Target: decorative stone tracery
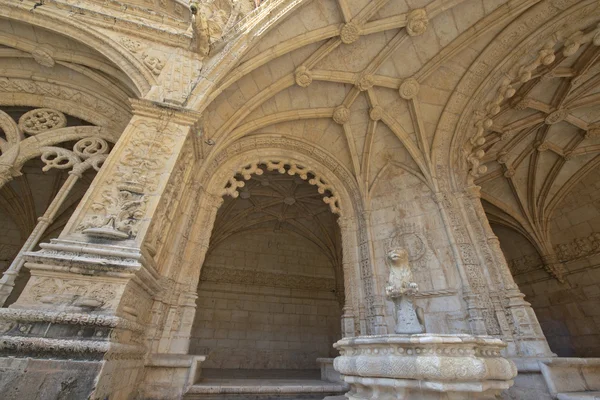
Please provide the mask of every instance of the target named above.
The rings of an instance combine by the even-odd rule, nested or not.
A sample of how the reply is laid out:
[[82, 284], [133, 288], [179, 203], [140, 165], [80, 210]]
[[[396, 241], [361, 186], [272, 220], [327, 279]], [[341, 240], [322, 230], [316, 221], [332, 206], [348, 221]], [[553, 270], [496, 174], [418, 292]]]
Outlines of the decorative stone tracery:
[[244, 180], [249, 180], [252, 174], [262, 175], [265, 167], [269, 171], [275, 171], [292, 176], [296, 175], [310, 184], [317, 186], [318, 193], [324, 194], [323, 201], [328, 204], [331, 210], [335, 214], [342, 214], [339, 197], [334, 192], [334, 188], [315, 172], [293, 161], [281, 160], [268, 160], [264, 161], [257, 161], [240, 168], [228, 181], [226, 187], [222, 190], [221, 195], [228, 195], [237, 198], [240, 194], [238, 189], [246, 186], [244, 182], [236, 179], [235, 175], [241, 175]]

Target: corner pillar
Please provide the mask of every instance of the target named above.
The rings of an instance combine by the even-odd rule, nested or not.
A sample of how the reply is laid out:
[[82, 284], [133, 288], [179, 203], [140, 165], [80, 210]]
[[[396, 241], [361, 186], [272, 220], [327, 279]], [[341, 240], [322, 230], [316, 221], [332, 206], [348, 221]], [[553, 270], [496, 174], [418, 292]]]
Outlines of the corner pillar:
[[524, 300], [525, 295], [521, 293], [512, 275], [500, 246], [500, 242], [492, 230], [480, 199], [480, 187], [474, 186], [467, 189], [465, 200], [465, 207], [472, 215], [470, 223], [474, 230], [481, 238], [478, 244], [483, 255], [483, 264], [492, 276], [494, 276], [492, 289], [490, 290], [492, 299], [496, 312], [496, 318], [501, 329], [501, 336], [508, 344], [507, 354], [511, 356], [526, 357], [553, 356], [549, 347], [538, 320], [530, 304]]
[[191, 130], [198, 116], [193, 113], [144, 101], [132, 101], [133, 117], [58, 239], [40, 245], [41, 251], [25, 253], [26, 265], [31, 270], [31, 277], [21, 296], [11, 307], [0, 309], [0, 365], [11, 364], [12, 385], [23, 388], [28, 380], [35, 378], [38, 369], [50, 370], [45, 377], [48, 387], [37, 388], [51, 396], [58, 395], [63, 377], [78, 387], [78, 398], [126, 399], [134, 396], [142, 376], [147, 351], [146, 336], [155, 297], [162, 291], [162, 281], [152, 253], [145, 246], [149, 227]]

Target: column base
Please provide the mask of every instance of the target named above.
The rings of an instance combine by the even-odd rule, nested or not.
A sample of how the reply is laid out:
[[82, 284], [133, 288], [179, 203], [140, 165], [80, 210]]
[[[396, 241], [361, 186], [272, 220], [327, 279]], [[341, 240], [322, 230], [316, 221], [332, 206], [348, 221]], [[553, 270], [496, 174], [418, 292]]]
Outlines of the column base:
[[420, 335], [393, 335], [371, 336], [343, 339], [333, 345], [340, 350], [341, 355], [335, 359], [333, 367], [343, 375], [345, 381], [350, 385], [351, 390], [346, 396], [351, 400], [397, 399], [440, 400], [495, 399], [500, 392], [510, 387], [517, 372], [515, 364], [501, 356], [501, 351], [507, 346], [501, 340], [486, 336], [418, 334]]

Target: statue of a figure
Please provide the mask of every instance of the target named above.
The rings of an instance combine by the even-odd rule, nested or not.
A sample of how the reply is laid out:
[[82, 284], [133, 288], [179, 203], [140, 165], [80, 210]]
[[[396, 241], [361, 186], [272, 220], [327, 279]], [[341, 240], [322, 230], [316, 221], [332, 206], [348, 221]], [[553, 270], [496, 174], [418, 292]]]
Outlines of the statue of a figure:
[[425, 329], [423, 323], [422, 309], [418, 308], [416, 309], [413, 303], [413, 299], [418, 292], [418, 286], [414, 281], [408, 258], [408, 254], [406, 250], [401, 248], [395, 248], [387, 252], [386, 263], [390, 269], [388, 281], [386, 288], [387, 297], [394, 302], [397, 320], [395, 329], [395, 333], [400, 334], [411, 334], [424, 333]]
[[237, 22], [257, 7], [261, 2], [254, 0], [190, 0], [190, 9], [192, 13], [192, 24], [193, 44], [194, 50], [203, 56], [207, 56], [211, 50], [211, 46], [222, 38], [224, 34], [230, 30]]

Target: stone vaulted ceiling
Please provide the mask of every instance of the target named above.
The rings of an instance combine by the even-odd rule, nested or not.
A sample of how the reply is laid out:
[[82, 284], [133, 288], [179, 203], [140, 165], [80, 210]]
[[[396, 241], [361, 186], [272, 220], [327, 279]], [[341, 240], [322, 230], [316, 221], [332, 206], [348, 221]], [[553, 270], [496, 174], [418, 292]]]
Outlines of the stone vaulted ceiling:
[[239, 191], [239, 197], [235, 198], [227, 196], [217, 215], [211, 239], [211, 246], [214, 247], [231, 236], [243, 232], [268, 232], [288, 231], [298, 235], [317, 245], [330, 260], [333, 265], [341, 265], [341, 248], [336, 219], [329, 206], [323, 202], [323, 195], [318, 192], [316, 187], [311, 185], [299, 176], [292, 176], [274, 171], [267, 171], [260, 175], [253, 175]]
[[482, 188], [487, 212], [492, 222], [508, 226], [524, 234], [536, 247], [542, 256], [553, 253], [550, 233], [550, 224], [553, 214], [575, 185], [598, 166], [600, 145], [599, 135], [600, 111], [600, 36], [595, 22], [569, 35], [558, 33], [545, 44], [535, 62], [521, 67], [520, 81], [513, 85], [508, 98], [498, 105], [497, 114], [487, 123], [491, 126], [485, 136], [485, 143], [479, 148], [485, 151], [485, 155], [481, 160], [488, 170], [475, 180]]
[[[487, 101], [474, 90], [490, 86], [486, 93], [495, 94], [502, 80], [482, 69], [482, 63], [489, 72], [495, 65], [484, 51], [501, 44], [501, 50], [488, 50], [499, 59], [511, 59], [512, 49], [537, 37], [536, 29], [544, 25], [545, 18], [555, 18], [558, 26], [565, 10], [588, 8], [588, 20], [577, 21], [564, 39], [579, 29], [593, 30], [592, 20], [598, 20], [597, 5], [590, 2], [558, 1], [408, 1], [326, 0], [302, 3], [288, 18], [258, 40], [232, 71], [220, 80], [203, 118], [204, 155], [209, 158], [245, 136], [293, 137], [322, 148], [334, 156], [355, 177], [364, 200], [369, 202], [382, 179], [389, 177], [389, 172], [413, 176], [433, 193], [443, 190], [439, 178], [453, 174], [467, 176], [466, 169], [477, 169], [490, 161], [491, 154], [481, 160], [486, 151], [498, 153], [497, 134], [486, 132], [484, 141], [475, 130], [480, 106]], [[558, 81], [594, 73], [593, 50], [586, 51], [589, 40], [583, 41], [577, 54], [552, 64], [553, 77], [543, 79], [553, 92], [567, 92], [569, 105], [577, 87], [589, 94], [580, 81], [568, 89], [556, 87]], [[554, 105], [534, 78], [526, 84], [538, 89], [519, 89], [532, 95], [527, 100], [546, 104], [545, 109], [527, 108], [522, 113], [551, 113], [560, 106], [559, 101]], [[573, 123], [581, 129], [586, 117], [580, 111], [573, 111], [572, 116], [556, 123], [556, 128]], [[500, 129], [520, 117], [504, 112], [494, 117], [494, 129]], [[533, 57], [544, 44], [536, 42], [527, 46]], [[570, 151], [566, 143], [549, 139], [551, 143]], [[481, 100], [476, 104], [467, 104], [476, 93]], [[550, 157], [559, 148], [550, 146], [545, 158]]]

